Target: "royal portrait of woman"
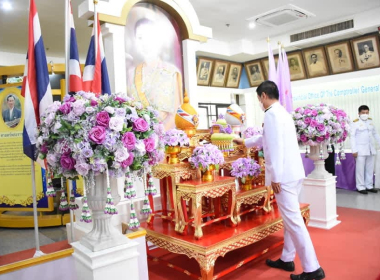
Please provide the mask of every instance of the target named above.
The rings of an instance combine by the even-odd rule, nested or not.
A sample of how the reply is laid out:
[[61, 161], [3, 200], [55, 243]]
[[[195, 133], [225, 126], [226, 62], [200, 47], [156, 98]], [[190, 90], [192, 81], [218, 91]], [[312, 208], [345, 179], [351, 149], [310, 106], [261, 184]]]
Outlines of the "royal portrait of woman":
[[144, 3], [135, 5], [131, 10], [127, 18], [126, 31], [126, 46], [127, 84], [127, 89], [128, 95], [132, 96], [139, 101], [145, 106], [151, 106], [155, 108], [159, 111], [159, 118], [167, 129], [174, 128], [174, 117], [178, 107], [182, 104], [183, 94], [182, 71], [182, 51], [178, 25], [170, 15], [162, 9], [152, 4]]

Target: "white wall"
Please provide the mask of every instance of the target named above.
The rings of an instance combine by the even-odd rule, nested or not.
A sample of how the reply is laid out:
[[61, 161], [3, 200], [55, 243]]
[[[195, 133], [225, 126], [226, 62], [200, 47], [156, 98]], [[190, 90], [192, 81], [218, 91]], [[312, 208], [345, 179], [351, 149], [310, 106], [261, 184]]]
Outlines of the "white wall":
[[[294, 108], [308, 104], [328, 103], [342, 109], [350, 116], [351, 120], [356, 119], [358, 114], [357, 110], [360, 105], [368, 105], [370, 109], [370, 116], [373, 120], [376, 128], [380, 130], [380, 68], [352, 72], [343, 74], [333, 75], [312, 79], [308, 79], [292, 82], [292, 89], [294, 104]], [[197, 86], [198, 102], [225, 103], [231, 103], [230, 98], [231, 94], [238, 94], [242, 96], [241, 101], [241, 106], [247, 115], [247, 126], [255, 125], [261, 126], [264, 115], [258, 105], [258, 101], [256, 97], [256, 88], [242, 89], [234, 89], [210, 87], [203, 87]], [[345, 147], [349, 148], [349, 141], [346, 141]]]

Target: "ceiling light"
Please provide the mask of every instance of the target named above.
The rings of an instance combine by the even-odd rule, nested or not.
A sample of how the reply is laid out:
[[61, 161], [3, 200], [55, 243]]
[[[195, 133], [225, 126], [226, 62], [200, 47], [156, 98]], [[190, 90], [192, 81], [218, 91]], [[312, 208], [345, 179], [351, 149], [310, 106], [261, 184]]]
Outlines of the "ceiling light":
[[5, 10], [12, 10], [12, 6], [10, 2], [3, 2], [2, 4], [2, 8]]
[[251, 21], [248, 26], [250, 30], [251, 29], [253, 29], [257, 26], [256, 25], [255, 21]]

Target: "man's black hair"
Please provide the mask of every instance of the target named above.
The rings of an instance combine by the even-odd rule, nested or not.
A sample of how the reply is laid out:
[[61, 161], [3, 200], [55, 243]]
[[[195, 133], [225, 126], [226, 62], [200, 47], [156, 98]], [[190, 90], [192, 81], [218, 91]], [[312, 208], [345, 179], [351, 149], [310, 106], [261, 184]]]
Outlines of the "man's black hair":
[[259, 85], [256, 91], [259, 96], [261, 97], [262, 93], [265, 92], [268, 97], [269, 98], [278, 100], [279, 98], [279, 93], [277, 85], [273, 82], [268, 80], [266, 80]]
[[369, 107], [366, 105], [361, 105], [358, 109], [358, 111], [359, 113], [364, 110], [368, 110], [369, 112]]

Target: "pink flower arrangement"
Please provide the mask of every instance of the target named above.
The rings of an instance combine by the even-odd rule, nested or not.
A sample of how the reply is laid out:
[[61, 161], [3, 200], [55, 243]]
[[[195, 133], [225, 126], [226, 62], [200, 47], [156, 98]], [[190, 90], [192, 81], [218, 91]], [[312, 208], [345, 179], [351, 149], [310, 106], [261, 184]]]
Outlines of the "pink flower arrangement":
[[317, 105], [308, 105], [297, 108], [293, 114], [293, 118], [297, 132], [297, 137], [300, 144], [305, 145], [314, 146], [322, 144], [326, 144], [341, 143], [345, 141], [348, 135], [350, 120], [345, 112], [331, 105], [323, 104], [324, 103]]
[[128, 97], [114, 94], [97, 97], [92, 93], [84, 92], [78, 92], [75, 96], [67, 98], [62, 102], [55, 101], [47, 110], [42, 118], [38, 133], [37, 144], [41, 158], [46, 158], [49, 167], [57, 178], [63, 176], [74, 179], [77, 175], [88, 176], [90, 172], [97, 174], [104, 172], [108, 166], [111, 175], [122, 176], [128, 167], [133, 171], [137, 171], [161, 161], [164, 155], [162, 142], [163, 132], [162, 125], [158, 123], [157, 112], [150, 107], [145, 108], [139, 103]]
[[254, 159], [248, 158], [240, 158], [233, 162], [232, 165], [231, 175], [236, 177], [238, 178], [242, 178], [248, 176], [256, 177], [260, 175], [261, 171], [261, 167]]
[[171, 129], [164, 133], [163, 140], [165, 146], [181, 146], [179, 147], [188, 146], [189, 144], [189, 139], [185, 132], [181, 130], [175, 129]]
[[207, 170], [210, 165], [215, 165], [217, 169], [218, 167], [219, 169], [219, 164], [223, 164], [224, 160], [223, 153], [219, 150], [217, 146], [212, 144], [207, 144], [205, 145], [196, 147], [193, 152], [191, 158], [190, 156], [189, 161], [195, 168], [199, 168], [204, 171]]

